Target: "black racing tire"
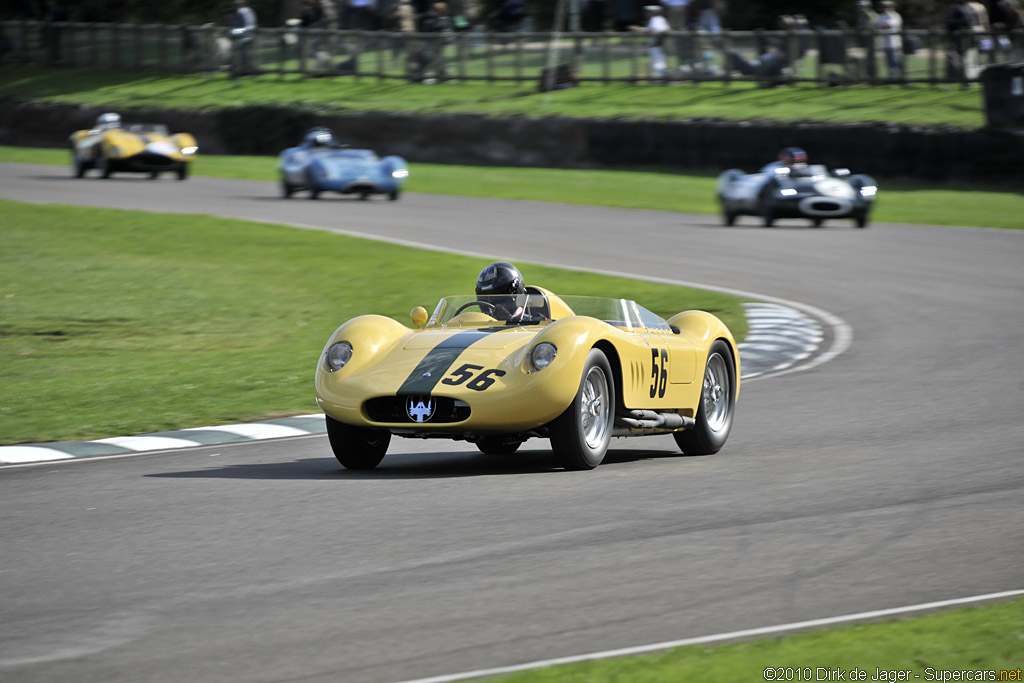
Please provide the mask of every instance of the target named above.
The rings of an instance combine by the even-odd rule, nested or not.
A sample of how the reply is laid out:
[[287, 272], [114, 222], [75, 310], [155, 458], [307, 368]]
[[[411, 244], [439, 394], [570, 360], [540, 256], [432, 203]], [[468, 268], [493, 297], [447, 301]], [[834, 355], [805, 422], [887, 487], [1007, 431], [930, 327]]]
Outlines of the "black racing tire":
[[822, 227], [824, 220], [825, 219], [816, 217], [817, 218], [812, 218], [811, 220], [813, 227]]
[[158, 178], [160, 174], [158, 171], [151, 171], [149, 174], [149, 179], [154, 180], [158, 179]]
[[611, 437], [616, 403], [615, 396], [615, 383], [610, 364], [603, 351], [594, 347], [588, 354], [576, 396], [566, 410], [549, 425], [549, 435], [553, 452], [566, 470], [592, 470], [604, 460]]
[[762, 213], [763, 223], [764, 227], [773, 227], [775, 220], [774, 212], [771, 208], [767, 206], [763, 208]]
[[719, 338], [711, 345], [705, 367], [700, 402], [695, 419], [695, 424], [692, 428], [672, 433], [677, 445], [685, 455], [710, 455], [716, 453], [724, 446], [732, 427], [735, 408], [737, 382], [734, 359], [729, 344]]
[[293, 186], [283, 179], [281, 181], [281, 187], [282, 197], [289, 200], [292, 196], [295, 190]]
[[71, 148], [72, 172], [73, 176], [77, 178], [83, 178], [88, 168], [88, 167], [79, 157], [73, 145]]
[[393, 190], [388, 195], [388, 199], [391, 201], [396, 201], [400, 198], [401, 192], [400, 190]]
[[106, 157], [101, 154], [99, 154], [96, 159], [95, 164], [100, 173], [101, 178], [106, 179], [110, 178], [113, 172], [111, 162]]
[[725, 226], [733, 226], [735, 223], [737, 217], [737, 213], [723, 209], [723, 222]]
[[177, 170], [177, 178], [180, 182], [188, 178], [189, 172], [189, 168], [186, 164]]
[[482, 453], [490, 455], [509, 455], [515, 453], [523, 442], [513, 438], [498, 436], [486, 436], [477, 441], [475, 445]]
[[369, 199], [371, 194], [372, 193], [368, 192], [365, 191], [360, 193], [359, 198], [361, 201], [365, 201]]
[[868, 219], [866, 215], [855, 215], [854, 219], [856, 227], [860, 228], [864, 228], [868, 227], [869, 223]]
[[372, 470], [379, 464], [387, 452], [391, 437], [390, 431], [364, 428], [348, 425], [326, 415], [326, 424], [330, 445], [337, 460], [344, 468], [355, 470]]

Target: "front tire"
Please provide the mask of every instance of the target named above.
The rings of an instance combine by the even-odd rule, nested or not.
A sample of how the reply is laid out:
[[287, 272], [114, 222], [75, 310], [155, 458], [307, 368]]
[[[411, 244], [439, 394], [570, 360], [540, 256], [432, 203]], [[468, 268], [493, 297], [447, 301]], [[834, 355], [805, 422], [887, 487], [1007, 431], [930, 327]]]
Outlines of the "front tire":
[[281, 189], [283, 198], [290, 199], [295, 189], [293, 186], [283, 179], [281, 181]]
[[550, 438], [552, 449], [562, 465], [568, 470], [589, 470], [600, 464], [605, 457], [610, 440], [616, 403], [614, 378], [607, 357], [600, 349], [594, 348], [589, 352], [576, 397], [565, 411], [550, 424]]
[[96, 166], [100, 173], [101, 178], [106, 179], [110, 178], [113, 172], [110, 160], [101, 154], [97, 156], [96, 162]]
[[180, 167], [177, 171], [177, 177], [180, 182], [188, 178], [189, 172], [189, 167], [187, 165]]
[[399, 190], [394, 190], [394, 191], [389, 192], [388, 197], [390, 201], [396, 201], [399, 199], [400, 195], [401, 194]]
[[389, 446], [391, 435], [389, 431], [356, 427], [339, 422], [326, 415], [327, 432], [334, 455], [341, 465], [348, 469], [357, 470], [372, 470], [381, 462]]
[[710, 347], [703, 380], [703, 387], [694, 427], [672, 434], [681, 451], [686, 455], [710, 455], [718, 452], [725, 443], [731, 430], [735, 405], [736, 389], [735, 363], [729, 346], [724, 340], [716, 340]]

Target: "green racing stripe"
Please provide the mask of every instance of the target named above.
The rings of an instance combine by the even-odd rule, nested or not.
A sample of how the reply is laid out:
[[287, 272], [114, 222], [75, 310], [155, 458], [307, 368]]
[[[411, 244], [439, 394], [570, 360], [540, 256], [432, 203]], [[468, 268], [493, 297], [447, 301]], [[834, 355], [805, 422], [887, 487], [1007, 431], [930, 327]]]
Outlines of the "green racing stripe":
[[494, 328], [460, 332], [441, 342], [428, 352], [397, 391], [395, 395], [428, 395], [463, 351], [473, 344], [496, 332]]

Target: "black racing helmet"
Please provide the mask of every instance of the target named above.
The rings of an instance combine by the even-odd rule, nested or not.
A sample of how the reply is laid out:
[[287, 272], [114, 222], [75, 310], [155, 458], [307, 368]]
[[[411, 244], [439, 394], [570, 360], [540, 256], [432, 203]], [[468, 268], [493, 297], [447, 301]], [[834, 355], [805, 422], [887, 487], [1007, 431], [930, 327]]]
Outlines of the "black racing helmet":
[[479, 296], [496, 295], [525, 294], [525, 287], [521, 273], [514, 265], [506, 262], [495, 262], [485, 267], [480, 273], [477, 279], [475, 292]]

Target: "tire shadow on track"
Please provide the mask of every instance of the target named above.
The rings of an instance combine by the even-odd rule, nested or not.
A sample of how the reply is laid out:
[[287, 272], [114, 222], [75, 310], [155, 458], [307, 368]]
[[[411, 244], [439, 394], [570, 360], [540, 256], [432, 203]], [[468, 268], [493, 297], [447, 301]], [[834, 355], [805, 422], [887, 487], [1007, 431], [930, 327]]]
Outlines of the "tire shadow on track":
[[[513, 455], [499, 456], [474, 453], [455, 453], [442, 451], [388, 456], [379, 467], [371, 471], [346, 470], [329, 457], [304, 459], [290, 462], [233, 464], [225, 466], [143, 475], [148, 478], [191, 478], [281, 480], [382, 480], [436, 479], [525, 474], [562, 474], [569, 476], [581, 474], [568, 472], [558, 465], [552, 453], [546, 449], [522, 450]], [[617, 450], [611, 449], [600, 467], [629, 464], [649, 460], [682, 457], [677, 454], [662, 450]]]

